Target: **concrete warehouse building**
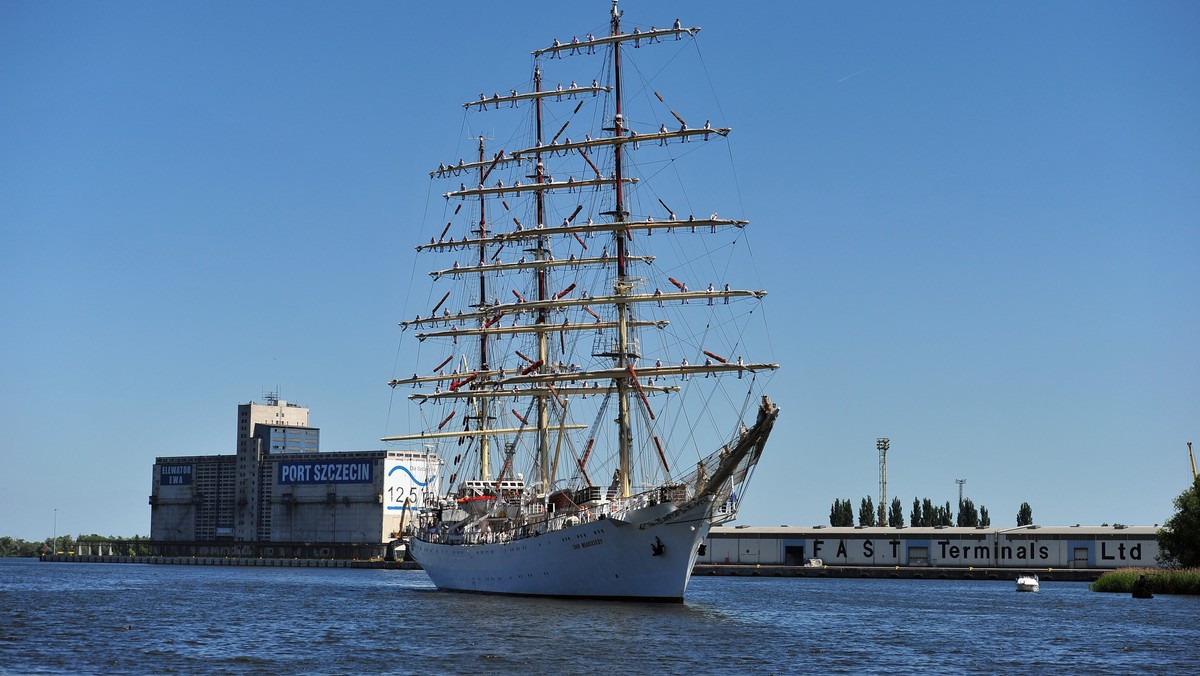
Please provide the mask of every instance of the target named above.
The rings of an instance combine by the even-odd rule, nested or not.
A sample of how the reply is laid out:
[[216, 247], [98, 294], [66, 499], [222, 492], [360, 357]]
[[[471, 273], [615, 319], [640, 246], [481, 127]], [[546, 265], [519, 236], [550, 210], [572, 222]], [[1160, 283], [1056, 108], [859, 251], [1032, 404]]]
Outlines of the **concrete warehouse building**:
[[309, 409], [270, 395], [263, 404], [253, 402], [238, 405], [236, 454], [155, 458], [151, 496], [151, 539], [159, 544], [174, 543], [173, 552], [237, 555], [252, 551], [238, 544], [277, 544], [268, 551], [254, 549], [253, 554], [281, 556], [329, 556], [331, 549], [314, 545], [364, 545], [353, 549], [355, 554], [379, 551], [409, 528], [417, 508], [439, 491], [438, 474], [440, 459], [424, 450], [319, 451], [319, 429], [309, 426]]
[[745, 526], [712, 528], [698, 564], [804, 565], [810, 559], [819, 559], [826, 565], [865, 567], [963, 567], [1027, 569], [1111, 569], [1125, 567], [1157, 567], [1157, 527], [1096, 526], [1055, 527], [1032, 525], [1001, 528], [931, 527], [749, 527]]

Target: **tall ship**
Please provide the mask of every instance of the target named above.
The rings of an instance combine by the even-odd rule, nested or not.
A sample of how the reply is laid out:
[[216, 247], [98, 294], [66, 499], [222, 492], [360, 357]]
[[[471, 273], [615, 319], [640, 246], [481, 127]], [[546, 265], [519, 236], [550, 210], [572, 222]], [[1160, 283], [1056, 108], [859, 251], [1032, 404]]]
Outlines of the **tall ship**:
[[[415, 338], [419, 371], [389, 384], [414, 402], [410, 433], [383, 439], [433, 450], [441, 460], [436, 475], [420, 477], [406, 505], [412, 510], [408, 551], [440, 589], [495, 594], [681, 602], [710, 527], [734, 519], [780, 410], [761, 392], [779, 365], [753, 359], [747, 351], [760, 323], [765, 291], [737, 287], [736, 276], [748, 276], [746, 220], [722, 217], [686, 196], [687, 183], [711, 181], [706, 157], [726, 155], [730, 128], [692, 119], [686, 95], [678, 111], [662, 91], [683, 78], [670, 75], [680, 55], [698, 56], [698, 27], [668, 21], [664, 27], [624, 25], [616, 0], [603, 30], [553, 41], [534, 52], [530, 79], [462, 102], [465, 117], [485, 116], [465, 155], [430, 170], [443, 210], [417, 246], [418, 259], [430, 254], [432, 284], [425, 311], [401, 322], [403, 335]], [[633, 56], [646, 57], [649, 66], [634, 65]]]

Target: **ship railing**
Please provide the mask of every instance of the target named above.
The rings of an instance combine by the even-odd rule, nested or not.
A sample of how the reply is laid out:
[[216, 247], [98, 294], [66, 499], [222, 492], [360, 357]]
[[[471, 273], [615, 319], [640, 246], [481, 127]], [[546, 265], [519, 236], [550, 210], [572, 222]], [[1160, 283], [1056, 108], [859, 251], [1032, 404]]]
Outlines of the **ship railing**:
[[[688, 484], [678, 483], [667, 486], [658, 486], [631, 496], [549, 513], [535, 508], [525, 513], [525, 518], [509, 520], [503, 527], [493, 523], [486, 529], [479, 527], [483, 520], [459, 525], [443, 523], [421, 529], [417, 537], [432, 543], [467, 544], [486, 544], [518, 540], [545, 534], [619, 515], [624, 512], [632, 511], [669, 501], [680, 504], [691, 497], [694, 491]], [[736, 515], [736, 502], [723, 506]], [[535, 502], [525, 507], [535, 507]]]

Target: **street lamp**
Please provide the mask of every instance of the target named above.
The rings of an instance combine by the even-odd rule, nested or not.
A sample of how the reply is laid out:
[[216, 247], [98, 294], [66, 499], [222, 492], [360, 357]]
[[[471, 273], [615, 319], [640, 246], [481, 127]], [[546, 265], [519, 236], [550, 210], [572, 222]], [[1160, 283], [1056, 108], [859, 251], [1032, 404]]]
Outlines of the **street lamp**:
[[57, 554], [57, 535], [56, 531], [57, 525], [57, 508], [54, 508], [53, 513], [54, 513], [52, 543], [52, 554]]

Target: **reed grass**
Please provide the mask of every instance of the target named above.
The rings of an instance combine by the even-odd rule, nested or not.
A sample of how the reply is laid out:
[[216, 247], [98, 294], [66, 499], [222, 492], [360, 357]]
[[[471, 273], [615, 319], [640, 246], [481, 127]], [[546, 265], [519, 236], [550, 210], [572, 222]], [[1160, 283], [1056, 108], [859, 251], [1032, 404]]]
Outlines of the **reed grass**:
[[1133, 584], [1142, 574], [1146, 576], [1152, 593], [1161, 594], [1200, 595], [1200, 568], [1180, 569], [1138, 568], [1123, 568], [1104, 573], [1100, 578], [1090, 585], [1090, 589], [1097, 592], [1132, 593]]

